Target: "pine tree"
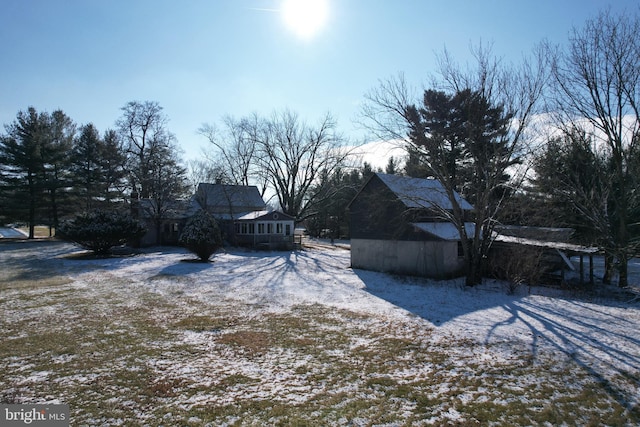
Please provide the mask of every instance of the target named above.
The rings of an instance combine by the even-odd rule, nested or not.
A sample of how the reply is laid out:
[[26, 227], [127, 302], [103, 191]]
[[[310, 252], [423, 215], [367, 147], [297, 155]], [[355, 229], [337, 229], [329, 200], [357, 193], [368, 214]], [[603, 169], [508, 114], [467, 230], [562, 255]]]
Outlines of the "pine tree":
[[93, 124], [88, 124], [81, 127], [79, 135], [75, 138], [72, 153], [72, 166], [74, 185], [81, 209], [87, 211], [101, 207], [105, 208], [109, 206], [112, 200], [122, 199], [122, 190], [124, 174], [124, 156], [115, 131], [107, 131], [103, 140]]
[[29, 107], [27, 111], [20, 111], [14, 122], [6, 126], [7, 134], [0, 139], [0, 164], [2, 168], [2, 177], [6, 200], [8, 204], [5, 208], [9, 216], [16, 218], [26, 218], [29, 225], [29, 238], [34, 239], [34, 227], [38, 219], [38, 214], [45, 201], [45, 159], [49, 119], [47, 113], [38, 113], [33, 107]]

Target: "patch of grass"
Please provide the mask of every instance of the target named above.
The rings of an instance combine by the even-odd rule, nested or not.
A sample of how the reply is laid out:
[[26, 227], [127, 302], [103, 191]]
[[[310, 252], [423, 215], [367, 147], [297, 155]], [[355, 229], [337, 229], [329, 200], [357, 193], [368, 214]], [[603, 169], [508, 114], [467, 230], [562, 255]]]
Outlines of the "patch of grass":
[[178, 328], [188, 330], [195, 332], [219, 332], [233, 326], [235, 324], [234, 320], [203, 315], [194, 315], [185, 317], [173, 323], [173, 325]]
[[253, 355], [258, 355], [262, 354], [272, 347], [272, 340], [269, 334], [261, 331], [238, 331], [226, 333], [217, 341], [221, 344], [239, 347]]
[[19, 290], [40, 289], [50, 287], [54, 287], [66, 285], [74, 281], [68, 276], [56, 275], [50, 275], [46, 277], [29, 278], [25, 278], [24, 273], [20, 275], [12, 275], [0, 281], [0, 290], [4, 291], [15, 290]]
[[[47, 226], [39, 225], [34, 227], [34, 238], [48, 238], [55, 235], [55, 228], [50, 228]], [[18, 229], [23, 232], [28, 236], [29, 232], [29, 227], [19, 227]]]

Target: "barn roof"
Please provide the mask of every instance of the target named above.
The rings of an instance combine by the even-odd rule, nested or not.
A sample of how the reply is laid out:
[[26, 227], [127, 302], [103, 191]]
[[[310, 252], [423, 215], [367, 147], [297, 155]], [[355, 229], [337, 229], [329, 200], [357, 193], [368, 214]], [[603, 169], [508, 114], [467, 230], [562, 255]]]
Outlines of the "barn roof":
[[[407, 177], [405, 176], [377, 173], [373, 175], [378, 177], [398, 198], [407, 208], [439, 208], [449, 210], [453, 208], [450, 200], [444, 187], [441, 182], [435, 179], [427, 179]], [[473, 206], [466, 201], [456, 192], [454, 192], [455, 199], [463, 210], [473, 210]]]
[[[460, 240], [460, 235], [458, 229], [453, 223], [447, 222], [430, 222], [428, 223], [412, 223], [413, 226], [420, 230], [428, 233], [440, 239], [448, 241], [453, 241]], [[475, 224], [471, 222], [465, 222], [465, 229], [468, 237], [474, 234], [475, 228]]]

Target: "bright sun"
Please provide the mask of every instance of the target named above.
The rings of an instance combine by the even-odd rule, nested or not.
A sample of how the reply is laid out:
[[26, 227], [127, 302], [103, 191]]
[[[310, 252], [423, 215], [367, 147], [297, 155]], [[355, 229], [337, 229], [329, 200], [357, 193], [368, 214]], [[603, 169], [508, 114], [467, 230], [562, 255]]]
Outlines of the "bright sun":
[[305, 39], [310, 39], [320, 31], [327, 21], [328, 11], [328, 0], [283, 0], [281, 7], [283, 18], [287, 27], [295, 33], [299, 37]]

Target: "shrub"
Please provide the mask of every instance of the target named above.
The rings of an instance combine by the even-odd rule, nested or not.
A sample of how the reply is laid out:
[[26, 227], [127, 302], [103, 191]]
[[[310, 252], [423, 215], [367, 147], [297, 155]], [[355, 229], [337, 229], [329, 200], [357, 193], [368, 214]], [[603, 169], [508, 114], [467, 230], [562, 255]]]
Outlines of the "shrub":
[[122, 245], [131, 240], [137, 239], [143, 236], [146, 231], [144, 227], [136, 220], [129, 215], [117, 212], [98, 210], [78, 215], [75, 219], [64, 223], [58, 228], [57, 233], [61, 238], [75, 243], [98, 254], [104, 254], [108, 253], [112, 247]]
[[222, 246], [222, 240], [219, 228], [215, 219], [205, 210], [200, 210], [188, 220], [179, 238], [179, 242], [198, 257], [202, 262], [206, 262], [215, 251]]
[[529, 247], [518, 245], [516, 246], [511, 246], [506, 249], [498, 250], [494, 250], [494, 255], [491, 260], [490, 265], [494, 277], [507, 281], [505, 288], [506, 292], [511, 295], [515, 294], [520, 287], [526, 284], [530, 286], [536, 284], [540, 281], [543, 272], [541, 262], [543, 255], [543, 249], [538, 247]]

